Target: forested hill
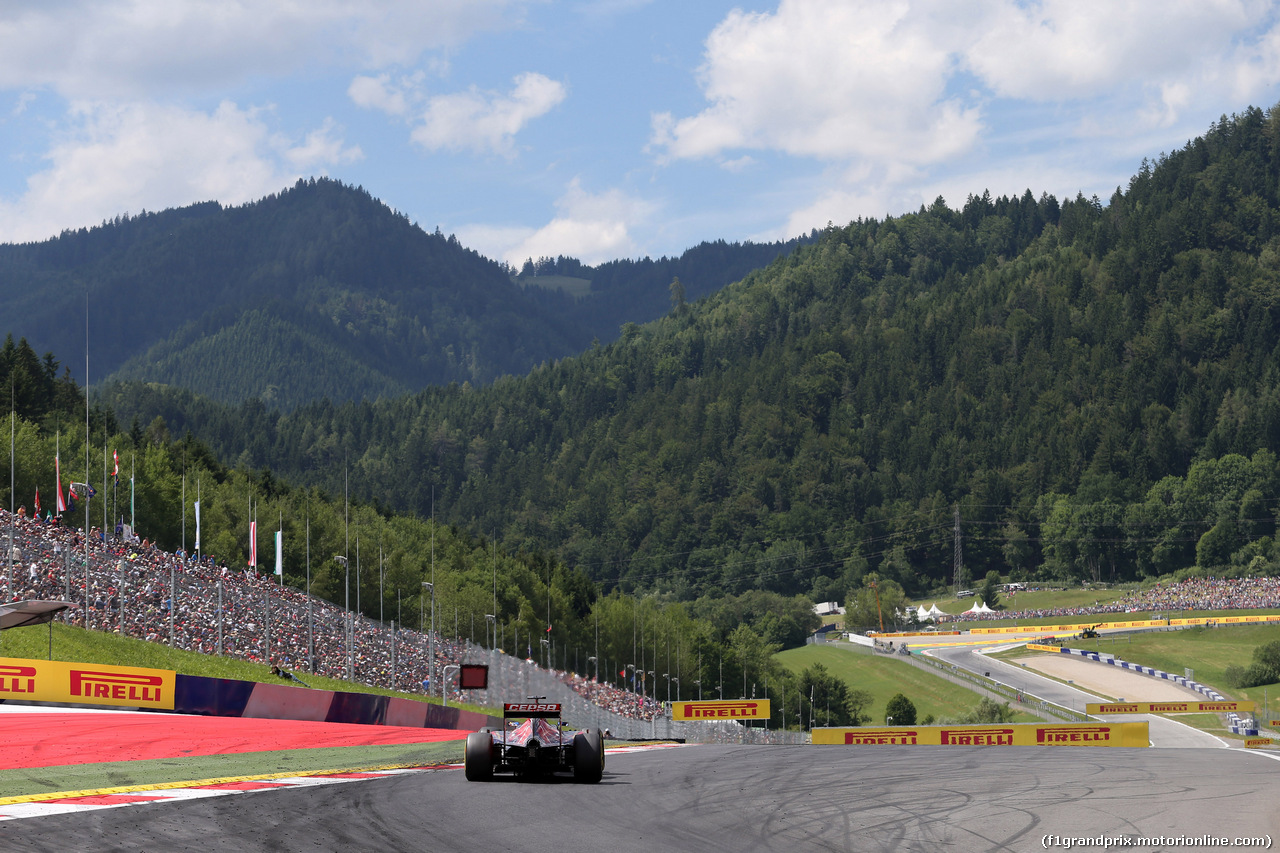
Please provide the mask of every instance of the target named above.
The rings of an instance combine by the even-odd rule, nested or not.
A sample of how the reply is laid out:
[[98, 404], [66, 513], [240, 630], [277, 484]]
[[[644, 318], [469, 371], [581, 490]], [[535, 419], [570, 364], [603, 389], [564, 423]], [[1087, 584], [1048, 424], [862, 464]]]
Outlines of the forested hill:
[[1143, 169], [1109, 200], [972, 196], [957, 210], [940, 200], [916, 214], [828, 229], [818, 240], [705, 300], [584, 354], [484, 388], [451, 386], [374, 404], [309, 406], [280, 417], [259, 408], [190, 407], [127, 388], [110, 401], [123, 416], [163, 414], [175, 429], [190, 426], [224, 455], [338, 489], [350, 453], [353, 490], [387, 505], [427, 513], [433, 489], [437, 515], [518, 543], [547, 543], [600, 579], [671, 589], [680, 594], [761, 587], [838, 599], [871, 568], [919, 592], [951, 580], [956, 505], [966, 567], [1058, 578], [1124, 579], [1200, 565], [1222, 571], [1273, 570], [1280, 480], [1274, 451], [1280, 432], [1280, 114], [1250, 109]]
[[525, 373], [542, 362], [583, 352], [593, 339], [614, 340], [624, 322], [646, 322], [669, 310], [672, 275], [686, 273], [693, 299], [765, 264], [795, 244], [708, 244], [681, 258], [615, 262], [601, 270], [595, 292], [582, 299], [513, 282], [510, 269], [461, 246], [455, 238], [425, 232], [362, 191], [327, 179], [309, 180], [259, 202], [229, 209], [213, 203], [124, 218], [32, 245], [0, 245], [0, 307], [10, 326], [0, 331], [28, 339], [36, 350], [57, 352], [78, 376], [83, 372], [87, 309], [92, 379], [141, 380], [190, 389], [216, 400], [235, 403], [255, 397], [275, 409], [317, 399], [345, 400], [398, 395], [449, 382], [487, 383], [501, 375]]

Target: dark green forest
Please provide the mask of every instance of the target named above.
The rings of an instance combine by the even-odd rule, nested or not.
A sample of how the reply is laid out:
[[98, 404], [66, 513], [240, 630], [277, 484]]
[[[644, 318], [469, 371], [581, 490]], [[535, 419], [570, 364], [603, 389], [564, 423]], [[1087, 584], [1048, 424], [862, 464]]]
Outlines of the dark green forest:
[[613, 262], [598, 271], [578, 266], [592, 282], [593, 292], [581, 299], [513, 281], [510, 269], [461, 246], [454, 237], [424, 231], [361, 190], [326, 179], [313, 179], [252, 204], [229, 208], [210, 202], [176, 210], [119, 217], [98, 227], [66, 232], [48, 242], [0, 246], [0, 297], [12, 332], [68, 361], [75, 376], [83, 382], [87, 336], [94, 384], [104, 377], [196, 389], [208, 398], [236, 404], [251, 398], [283, 411], [320, 398], [338, 401], [392, 397], [451, 382], [486, 384], [503, 375], [523, 375], [537, 365], [584, 351], [594, 339], [613, 341], [624, 321], [647, 322], [666, 313], [672, 276], [683, 276], [693, 297], [709, 293], [787, 251], [792, 244], [703, 244], [679, 258]]
[[954, 517], [958, 510], [966, 572], [1059, 580], [1123, 581], [1191, 569], [1221, 573], [1275, 571], [1280, 429], [1280, 288], [1280, 110], [1251, 109], [1216, 122], [1203, 136], [1148, 162], [1108, 199], [972, 195], [955, 209], [942, 198], [910, 215], [830, 227], [813, 241], [697, 302], [671, 303], [655, 323], [625, 325], [618, 340], [483, 387], [457, 382], [401, 397], [350, 403], [316, 402], [281, 414], [257, 400], [229, 408], [178, 390], [118, 384], [103, 399], [119, 415], [194, 431], [222, 458], [336, 492], [349, 460], [353, 492], [378, 506], [424, 516], [430, 511], [465, 529], [493, 532], [510, 550], [549, 550], [608, 590], [655, 590], [685, 600], [759, 590], [839, 600], [871, 570], [920, 595], [952, 581]]

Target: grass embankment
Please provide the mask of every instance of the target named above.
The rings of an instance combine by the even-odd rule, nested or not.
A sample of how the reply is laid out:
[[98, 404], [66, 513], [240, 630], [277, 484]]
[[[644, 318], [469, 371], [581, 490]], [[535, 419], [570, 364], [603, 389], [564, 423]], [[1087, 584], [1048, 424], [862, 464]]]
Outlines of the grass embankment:
[[[917, 709], [917, 720], [931, 714], [937, 719], [957, 717], [978, 704], [981, 697], [972, 691], [890, 656], [864, 654], [834, 645], [823, 644], [787, 650], [776, 654], [776, 659], [791, 671], [797, 673], [816, 663], [823, 665], [829, 673], [842, 680], [853, 689], [865, 690], [873, 696], [873, 702], [867, 711], [873, 725], [884, 722], [887, 702], [894, 694], [901, 693], [910, 699]], [[1015, 722], [1031, 722], [1041, 719], [1019, 711]]]
[[[271, 674], [271, 666], [233, 658], [209, 655], [172, 648], [165, 645], [98, 631], [93, 631], [54, 622], [52, 634], [52, 660], [91, 663], [173, 670], [180, 674], [279, 684], [289, 683]], [[50, 659], [49, 625], [7, 630], [0, 634], [0, 657], [35, 659]], [[297, 669], [294, 674], [310, 688], [393, 696], [420, 701], [433, 701], [419, 694], [410, 694], [311, 674]], [[454, 701], [451, 706], [488, 713], [493, 710]]]

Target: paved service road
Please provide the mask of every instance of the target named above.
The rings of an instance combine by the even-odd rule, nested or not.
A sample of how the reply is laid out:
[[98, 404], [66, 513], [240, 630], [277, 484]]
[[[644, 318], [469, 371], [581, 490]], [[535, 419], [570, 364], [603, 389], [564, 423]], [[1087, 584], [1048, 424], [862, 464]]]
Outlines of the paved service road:
[[[1078, 711], [1083, 711], [1086, 703], [1106, 701], [1095, 695], [1039, 674], [1025, 667], [988, 657], [968, 648], [933, 649], [928, 654], [948, 663], [973, 671], [990, 674], [992, 678], [1023, 692]], [[1218, 738], [1171, 719], [1155, 715], [1107, 716], [1115, 720], [1147, 720], [1150, 724], [1150, 737], [1153, 746], [1161, 748], [1223, 748], [1226, 744]], [[1139, 680], [1150, 678], [1136, 673], [1124, 673], [1139, 684], [1130, 698], [1141, 697]], [[1081, 666], [1105, 666], [1080, 659]]]
[[[1268, 836], [1280, 843], [1280, 825], [1272, 796], [1280, 776], [1280, 762], [1238, 750], [1166, 750], [1062, 747], [990, 748], [937, 747], [735, 746], [688, 747], [610, 756], [602, 784], [499, 782], [468, 783], [459, 769], [312, 788], [257, 792], [170, 804], [138, 806], [23, 820], [9, 825], [0, 847], [7, 851], [346, 851], [453, 851], [541, 853], [608, 850], [612, 853], [786, 851], [1017, 851], [1045, 850], [1043, 836]], [[1222, 849], [1216, 845], [1194, 845], [1194, 849]]]

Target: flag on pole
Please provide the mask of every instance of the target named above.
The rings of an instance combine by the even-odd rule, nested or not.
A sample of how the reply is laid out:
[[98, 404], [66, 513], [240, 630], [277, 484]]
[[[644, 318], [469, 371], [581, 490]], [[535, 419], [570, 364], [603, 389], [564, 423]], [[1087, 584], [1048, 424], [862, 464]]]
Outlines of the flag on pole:
[[57, 488], [56, 493], [56, 508], [59, 515], [67, 511], [67, 506], [61, 485], [60, 474], [60, 462], [57, 456], [55, 456], [55, 462], [56, 484]]
[[545, 630], [546, 633], [551, 633], [552, 629], [552, 625], [548, 624], [547, 628]]
[[35, 516], [38, 520], [41, 509], [40, 499], [38, 486], [35, 491], [34, 506]]
[[248, 565], [256, 568], [258, 564], [257, 559], [256, 521], [250, 521], [250, 549]]
[[283, 559], [283, 533], [279, 529], [275, 534], [276, 557], [275, 568], [275, 574], [282, 577]]
[[195, 533], [194, 550], [199, 551], [201, 546], [200, 545], [200, 501], [196, 501], [194, 504], [195, 528]]
[[113, 451], [113, 460], [114, 468], [112, 473], [112, 477], [118, 481], [119, 470], [119, 466], [118, 451]]

